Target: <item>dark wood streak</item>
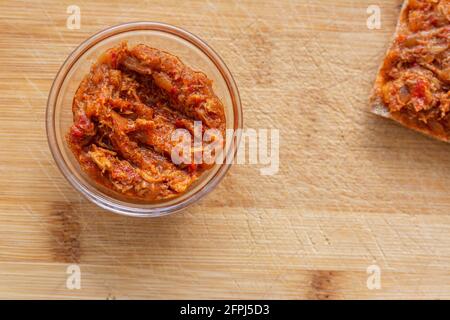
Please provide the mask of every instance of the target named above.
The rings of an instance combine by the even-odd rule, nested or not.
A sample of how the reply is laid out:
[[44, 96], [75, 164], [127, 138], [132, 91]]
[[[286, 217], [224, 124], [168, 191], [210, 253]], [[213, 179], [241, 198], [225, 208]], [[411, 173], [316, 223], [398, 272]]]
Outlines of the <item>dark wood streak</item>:
[[51, 239], [51, 244], [55, 261], [65, 263], [79, 263], [81, 255], [81, 245], [80, 241], [81, 229], [80, 218], [72, 204], [63, 202], [54, 202], [52, 205], [50, 217], [51, 217], [50, 226], [50, 231], [53, 236]]
[[336, 293], [337, 289], [336, 284], [336, 279], [337, 273], [333, 271], [319, 270], [313, 272], [311, 276], [310, 285], [310, 289], [307, 296], [308, 299], [321, 300], [332, 300], [338, 298]]

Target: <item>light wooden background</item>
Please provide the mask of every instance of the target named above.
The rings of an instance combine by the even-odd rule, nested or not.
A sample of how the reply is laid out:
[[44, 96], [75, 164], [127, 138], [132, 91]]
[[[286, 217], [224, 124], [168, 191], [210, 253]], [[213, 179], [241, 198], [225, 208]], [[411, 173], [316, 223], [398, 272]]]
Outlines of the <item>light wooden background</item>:
[[[401, 0], [209, 1], [45, 1], [2, 1], [0, 6], [0, 298], [291, 298], [295, 299], [386, 298], [450, 298], [450, 146], [430, 139], [370, 114], [367, 100], [376, 71], [395, 27]], [[276, 176], [264, 177], [259, 174], [259, 166], [247, 165], [234, 167], [217, 189], [198, 204], [181, 213], [158, 219], [143, 220], [124, 217], [105, 212], [81, 197], [64, 179], [56, 167], [48, 150], [45, 132], [45, 113], [46, 99], [54, 76], [67, 55], [82, 41], [97, 31], [118, 23], [138, 20], [164, 21], [184, 28], [203, 38], [222, 56], [234, 75], [241, 93], [246, 128], [279, 128], [281, 137], [280, 170]], [[66, 290], [66, 267], [73, 263], [80, 264], [82, 290]], [[369, 30], [366, 26], [367, 6], [378, 3], [382, 16], [382, 30]], [[81, 30], [66, 29], [67, 7], [70, 3], [81, 7]], [[368, 290], [366, 268], [374, 263], [381, 268], [381, 290]]]

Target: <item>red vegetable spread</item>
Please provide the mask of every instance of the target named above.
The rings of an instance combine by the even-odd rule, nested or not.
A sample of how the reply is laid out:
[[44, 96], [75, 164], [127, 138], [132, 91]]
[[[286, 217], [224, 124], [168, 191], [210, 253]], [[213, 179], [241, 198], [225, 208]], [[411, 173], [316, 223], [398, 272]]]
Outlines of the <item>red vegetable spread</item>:
[[388, 111], [390, 117], [407, 126], [446, 141], [450, 140], [450, 52], [449, 48], [450, 40], [450, 0], [410, 0], [405, 2], [400, 18], [399, 24], [395, 39], [387, 54], [378, 76], [372, 100], [376, 112], [380, 113], [382, 109]]
[[176, 129], [185, 129], [194, 136], [194, 121], [201, 121], [203, 131], [207, 129], [215, 129], [223, 135], [226, 127], [224, 107], [213, 91], [212, 82], [205, 74], [193, 70], [184, 64], [176, 57], [163, 51], [140, 44], [130, 49], [126, 43], [122, 44], [105, 52], [91, 68], [90, 72], [80, 84], [74, 97], [72, 109], [74, 122], [67, 135], [68, 144], [85, 172], [99, 183], [126, 196], [148, 200], [161, 200], [171, 198], [181, 194], [211, 165], [202, 164], [173, 163], [171, 155], [177, 141], [173, 141], [172, 136]]

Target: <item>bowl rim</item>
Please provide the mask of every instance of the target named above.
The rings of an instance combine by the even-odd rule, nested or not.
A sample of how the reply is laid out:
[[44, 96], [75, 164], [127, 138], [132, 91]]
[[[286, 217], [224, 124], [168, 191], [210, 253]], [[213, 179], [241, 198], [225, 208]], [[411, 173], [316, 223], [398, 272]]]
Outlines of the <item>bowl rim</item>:
[[146, 204], [141, 204], [138, 208], [112, 202], [108, 199], [118, 200], [104, 194], [96, 188], [89, 189], [73, 174], [64, 160], [56, 138], [55, 115], [56, 103], [60, 93], [62, 84], [76, 62], [92, 47], [104, 40], [122, 33], [145, 30], [158, 31], [176, 36], [192, 44], [208, 57], [220, 73], [226, 84], [232, 103], [234, 117], [233, 122], [234, 133], [224, 159], [235, 159], [241, 138], [241, 130], [243, 126], [243, 112], [239, 92], [233, 76], [223, 60], [206, 42], [190, 32], [183, 29], [166, 23], [150, 21], [137, 21], [115, 25], [102, 30], [94, 34], [85, 40], [74, 49], [65, 60], [57, 72], [49, 92], [46, 110], [46, 125], [47, 141], [53, 158], [58, 168], [68, 182], [86, 198], [100, 207], [109, 211], [126, 216], [137, 217], [159, 217], [181, 211], [204, 197], [216, 187], [231, 167], [233, 161], [224, 161], [212, 177], [206, 182], [204, 186], [182, 201], [171, 205], [154, 208], [145, 208]]

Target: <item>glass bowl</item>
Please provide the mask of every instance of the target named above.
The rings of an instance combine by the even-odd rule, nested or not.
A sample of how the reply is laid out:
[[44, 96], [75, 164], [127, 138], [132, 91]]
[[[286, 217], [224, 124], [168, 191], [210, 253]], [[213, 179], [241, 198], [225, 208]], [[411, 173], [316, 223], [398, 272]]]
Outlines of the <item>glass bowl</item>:
[[141, 43], [169, 52], [177, 56], [186, 64], [194, 69], [203, 71], [213, 82], [213, 89], [225, 106], [227, 129], [233, 129], [235, 133], [232, 139], [228, 139], [223, 151], [228, 159], [234, 159], [240, 139], [240, 132], [242, 128], [242, 110], [238, 90], [232, 75], [218, 54], [203, 41], [194, 35], [177, 27], [161, 23], [151, 22], [132, 22], [111, 27], [96, 34], [85, 41], [74, 50], [65, 61], [57, 74], [50, 91], [47, 105], [46, 124], [48, 141], [51, 152], [57, 165], [67, 180], [86, 197], [99, 206], [113, 212], [130, 216], [141, 217], [154, 217], [164, 215], [178, 211], [197, 201], [214, 189], [224, 176], [231, 166], [231, 161], [226, 161], [222, 164], [217, 164], [203, 174], [186, 192], [175, 198], [157, 202], [148, 202], [128, 198], [99, 184], [89, 177], [81, 168], [70, 150], [66, 141], [65, 136], [73, 122], [72, 111], [72, 101], [75, 93], [83, 77], [89, 73], [90, 67], [100, 54], [124, 40], [131, 46]]

